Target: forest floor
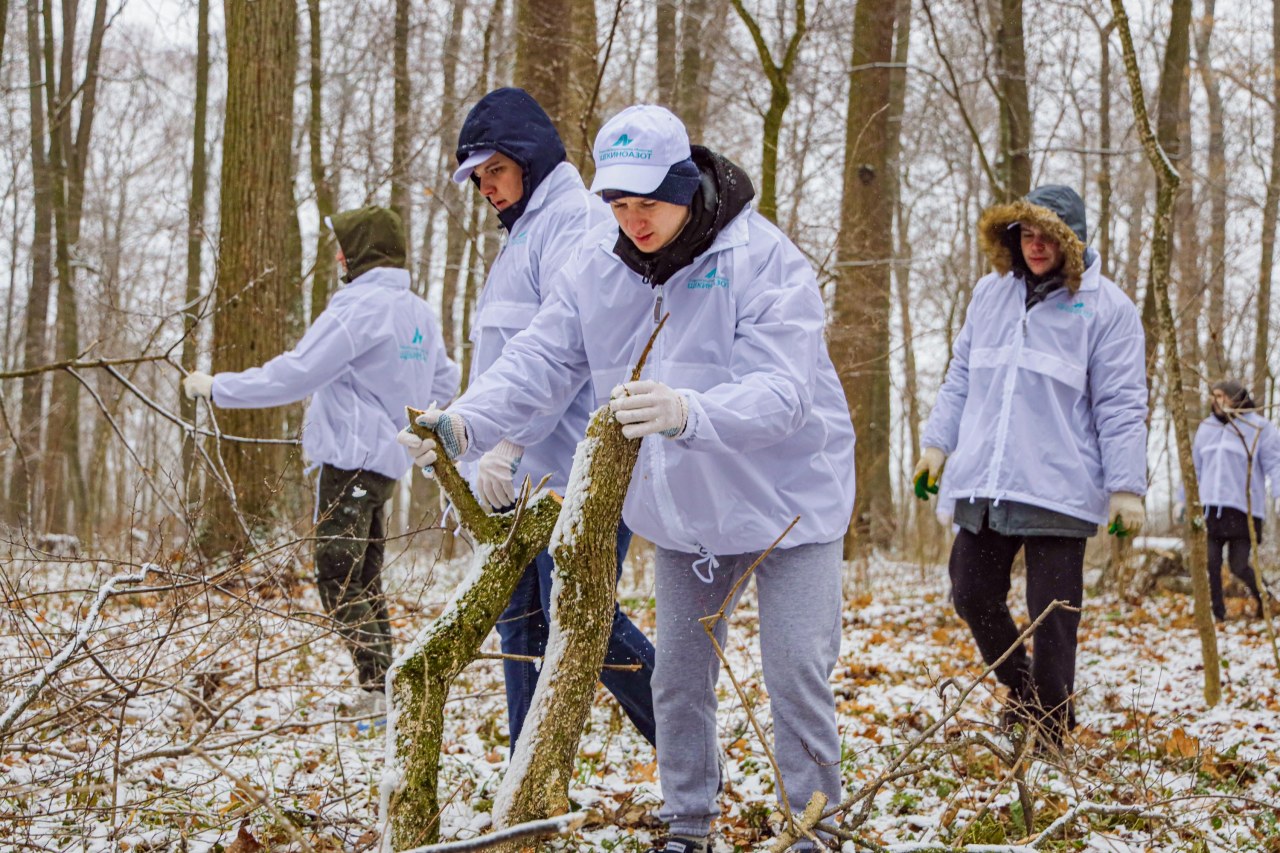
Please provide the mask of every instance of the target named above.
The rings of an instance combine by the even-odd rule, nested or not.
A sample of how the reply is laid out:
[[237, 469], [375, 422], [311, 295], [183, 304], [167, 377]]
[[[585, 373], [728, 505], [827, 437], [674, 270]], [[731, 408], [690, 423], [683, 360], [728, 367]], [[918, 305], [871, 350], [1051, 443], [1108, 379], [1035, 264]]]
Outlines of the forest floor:
[[[325, 627], [306, 560], [283, 556], [248, 579], [122, 594], [108, 600], [87, 651], [49, 684], [19, 719], [0, 756], [0, 846], [16, 850], [376, 850], [383, 743], [338, 710], [352, 692], [349, 657]], [[1222, 702], [1205, 707], [1200, 647], [1189, 596], [1162, 591], [1138, 603], [1091, 591], [1084, 607], [1077, 678], [1079, 726], [1060, 755], [1035, 760], [1017, 776], [974, 734], [994, 738], [1001, 696], [990, 678], [978, 686], [950, 721], [904, 760], [911, 773], [880, 788], [859, 830], [862, 849], [919, 850], [980, 844], [988, 851], [1017, 849], [1115, 851], [1280, 851], [1280, 683], [1266, 630], [1237, 598], [1219, 635], [1223, 675]], [[945, 567], [876, 559], [847, 573], [843, 649], [834, 675], [846, 795], [878, 777], [926, 727], [948, 708], [982, 669], [967, 630], [948, 603]], [[655, 816], [660, 797], [654, 753], [600, 688], [584, 737], [570, 797], [578, 808], [593, 810], [593, 820], [575, 837], [537, 843], [537, 849], [642, 851], [662, 835]], [[120, 565], [72, 558], [36, 559], [0, 561], [7, 608], [0, 612], [0, 711], [86, 620], [95, 591]], [[453, 687], [442, 766], [443, 838], [466, 840], [488, 829], [491, 801], [509, 757], [500, 662], [482, 659], [463, 674]], [[769, 762], [728, 679], [721, 677], [719, 721], [729, 779], [717, 832], [717, 851], [762, 849], [775, 830], [774, 783]], [[447, 561], [415, 548], [390, 561], [387, 578], [397, 639], [403, 643], [438, 613], [467, 566], [466, 553]], [[749, 591], [732, 617], [727, 655], [766, 727], [768, 704], [759, 663], [754, 595]], [[620, 594], [625, 610], [651, 637], [654, 623], [651, 562], [643, 550], [631, 559]], [[1021, 580], [1010, 597], [1022, 619]], [[1028, 828], [1023, 802], [1035, 811]]]

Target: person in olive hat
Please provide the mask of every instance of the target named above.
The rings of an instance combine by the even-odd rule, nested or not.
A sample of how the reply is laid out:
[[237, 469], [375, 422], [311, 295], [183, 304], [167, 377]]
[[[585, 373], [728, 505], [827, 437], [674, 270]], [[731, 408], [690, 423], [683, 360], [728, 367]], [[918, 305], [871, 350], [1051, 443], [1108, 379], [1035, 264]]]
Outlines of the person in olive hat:
[[436, 317], [426, 302], [412, 292], [406, 264], [405, 235], [399, 216], [389, 209], [372, 206], [335, 214], [328, 222], [335, 234], [344, 283], [294, 348], [253, 369], [212, 375], [194, 370], [182, 381], [185, 394], [223, 408], [258, 408], [285, 405], [311, 397], [303, 428], [303, 450], [312, 467], [320, 467], [317, 495], [315, 563], [320, 594], [353, 656], [363, 693], [347, 707], [353, 713], [374, 714], [384, 706], [383, 680], [393, 653], [387, 610], [380, 581], [385, 535], [384, 504], [410, 465], [396, 439], [406, 406], [423, 398], [449, 400], [458, 390], [460, 370], [448, 356]]

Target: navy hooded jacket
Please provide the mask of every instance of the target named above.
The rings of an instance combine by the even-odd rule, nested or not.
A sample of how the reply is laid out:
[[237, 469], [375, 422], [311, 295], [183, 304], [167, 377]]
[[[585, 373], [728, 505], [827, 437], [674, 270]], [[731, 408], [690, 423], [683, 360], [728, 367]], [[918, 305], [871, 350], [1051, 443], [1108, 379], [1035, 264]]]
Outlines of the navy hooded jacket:
[[[498, 212], [499, 220], [508, 231], [523, 214], [528, 202], [539, 185], [566, 156], [565, 148], [553, 123], [537, 101], [523, 89], [505, 86], [488, 93], [470, 111], [461, 128], [456, 154], [459, 165], [475, 151], [489, 149], [502, 153], [517, 163], [523, 171], [523, 193], [519, 201]], [[478, 179], [473, 173], [472, 181], [478, 184]]]

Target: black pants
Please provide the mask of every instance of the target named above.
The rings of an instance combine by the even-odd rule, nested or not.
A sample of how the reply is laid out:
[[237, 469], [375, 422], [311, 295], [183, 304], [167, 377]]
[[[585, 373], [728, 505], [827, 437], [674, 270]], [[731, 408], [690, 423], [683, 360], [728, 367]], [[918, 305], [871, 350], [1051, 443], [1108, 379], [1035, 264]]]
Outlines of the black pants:
[[372, 471], [340, 469], [326, 464], [321, 467], [318, 490], [315, 558], [318, 588], [326, 610], [336, 621], [356, 664], [360, 684], [369, 689], [382, 689], [385, 674], [391, 663], [392, 648], [387, 606], [382, 592], [380, 574], [384, 557], [385, 522], [384, 505], [390, 497], [395, 481]]
[[[1230, 571], [1248, 587], [1261, 615], [1261, 601], [1253, 569], [1250, 563], [1251, 546], [1245, 513], [1228, 507], [1220, 508], [1210, 506], [1206, 508], [1208, 552], [1208, 572], [1210, 584], [1211, 605], [1214, 618], [1219, 621], [1225, 620], [1225, 608], [1221, 568], [1225, 551]], [[1257, 542], [1262, 542], [1263, 521], [1260, 517], [1254, 517], [1253, 522]]]
[[[1013, 560], [1020, 548], [1026, 547], [1027, 580], [1026, 589], [1029, 617], [1034, 620], [1055, 600], [1061, 599], [1078, 608], [1083, 597], [1083, 563], [1086, 541], [1084, 537], [1008, 536], [992, 531], [985, 523], [978, 534], [962, 529], [954, 542], [949, 567], [956, 611], [968, 624], [985, 662], [991, 664], [1013, 646], [1020, 632], [1011, 615], [1007, 602]], [[1020, 647], [995, 669], [998, 680], [1010, 688], [1014, 700], [1036, 707], [1069, 730], [1075, 723], [1070, 697], [1073, 693], [1079, 613], [1057, 608], [1047, 617], [1033, 633], [1033, 656]]]

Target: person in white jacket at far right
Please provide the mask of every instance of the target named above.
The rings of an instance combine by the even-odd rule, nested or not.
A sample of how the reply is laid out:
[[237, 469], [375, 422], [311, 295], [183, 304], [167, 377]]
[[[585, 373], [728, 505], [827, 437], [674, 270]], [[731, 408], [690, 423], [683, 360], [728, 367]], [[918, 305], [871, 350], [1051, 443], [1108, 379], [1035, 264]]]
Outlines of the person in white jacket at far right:
[[[984, 660], [991, 665], [1015, 645], [1019, 632], [1007, 606], [1011, 568], [1016, 552], [1025, 548], [1028, 615], [1034, 621], [1057, 599], [1079, 609], [1082, 603], [1085, 542], [1102, 524], [1117, 535], [1136, 535], [1143, 523], [1146, 486], [1147, 394], [1143, 329], [1134, 303], [1101, 272], [1101, 258], [1086, 246], [1085, 206], [1078, 194], [1066, 186], [1046, 185], [1017, 201], [988, 208], [979, 222], [979, 241], [995, 270], [977, 283], [942, 386], [922, 436], [923, 454], [913, 476], [933, 486], [941, 478], [940, 504], [954, 504], [954, 521], [959, 527], [949, 561], [954, 605], [971, 630]], [[1020, 646], [994, 671], [1009, 692], [1002, 723], [1010, 733], [1036, 734], [1036, 748], [1056, 748], [1075, 723], [1073, 700], [1079, 611], [1057, 608], [1033, 632], [1033, 656]]]
[[1267, 480], [1274, 492], [1280, 488], [1280, 431], [1260, 414], [1246, 388], [1238, 381], [1225, 379], [1212, 386], [1212, 412], [1199, 425], [1193, 443], [1193, 457], [1208, 536], [1208, 566], [1211, 606], [1215, 620], [1222, 622], [1226, 617], [1221, 570], [1225, 551], [1231, 572], [1248, 588], [1256, 603], [1256, 616], [1260, 618], [1264, 613], [1261, 595], [1250, 559], [1251, 543], [1248, 522], [1253, 522], [1256, 542], [1262, 542]]

